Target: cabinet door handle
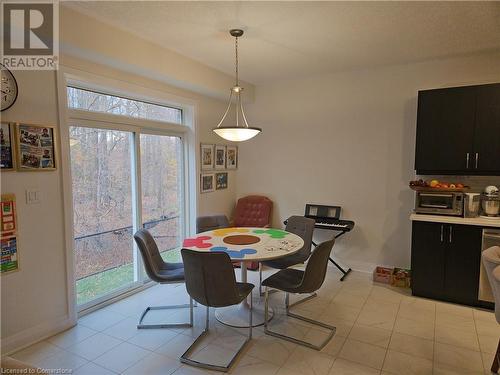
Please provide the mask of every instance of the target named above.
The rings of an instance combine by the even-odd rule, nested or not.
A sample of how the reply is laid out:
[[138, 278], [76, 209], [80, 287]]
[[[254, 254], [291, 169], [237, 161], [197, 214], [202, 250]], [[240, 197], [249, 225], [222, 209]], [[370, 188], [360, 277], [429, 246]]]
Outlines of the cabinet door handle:
[[469, 167], [469, 165], [470, 153], [467, 153], [466, 156], [466, 169], [470, 168]]
[[452, 227], [450, 224], [449, 229], [449, 243], [452, 243]]
[[475, 168], [478, 169], [478, 165], [479, 153], [475, 153]]
[[442, 223], [441, 228], [441, 232], [440, 239], [442, 243], [444, 240], [444, 226]]

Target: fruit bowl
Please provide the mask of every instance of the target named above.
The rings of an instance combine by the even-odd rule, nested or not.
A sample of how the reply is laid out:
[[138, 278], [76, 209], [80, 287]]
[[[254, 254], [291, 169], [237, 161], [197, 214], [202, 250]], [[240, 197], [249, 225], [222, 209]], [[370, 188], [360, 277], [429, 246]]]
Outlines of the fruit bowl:
[[455, 183], [441, 182], [435, 179], [429, 182], [421, 179], [419, 180], [410, 181], [409, 185], [412, 190], [419, 191], [447, 191], [462, 192], [471, 188], [460, 183]]
[[447, 192], [445, 191], [456, 192], [463, 192], [469, 190], [470, 188], [469, 186], [465, 186], [458, 188], [446, 188], [440, 187], [420, 186], [411, 186], [410, 184], [410, 188], [415, 191], [442, 191]]

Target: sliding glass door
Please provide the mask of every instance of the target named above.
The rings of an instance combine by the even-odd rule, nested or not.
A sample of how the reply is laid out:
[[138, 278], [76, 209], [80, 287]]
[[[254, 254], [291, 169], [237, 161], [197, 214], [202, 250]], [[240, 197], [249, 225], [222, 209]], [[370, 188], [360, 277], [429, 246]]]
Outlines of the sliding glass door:
[[153, 235], [164, 258], [173, 261], [180, 261], [179, 253], [183, 231], [183, 146], [181, 137], [158, 133], [141, 133], [141, 128], [130, 131], [121, 130], [122, 126], [107, 123], [105, 128], [75, 125], [70, 127], [70, 147], [73, 199], [75, 252], [76, 266], [76, 298], [79, 309], [85, 309], [142, 284], [147, 278], [144, 272], [141, 259], [134, 244], [133, 233], [141, 227], [148, 229]]
[[143, 227], [150, 231], [157, 243], [163, 258], [169, 261], [180, 262], [180, 248], [182, 240], [183, 215], [182, 156], [182, 142], [180, 137], [152, 134], [140, 134], [141, 170], [141, 199]]
[[74, 237], [75, 243], [77, 304], [82, 305], [106, 295], [116, 290], [129, 286], [135, 282], [133, 255], [134, 247], [132, 233], [134, 219], [133, 215], [132, 180], [133, 169], [130, 155], [133, 144], [133, 133], [123, 131], [73, 126], [70, 129], [70, 140], [74, 219]]

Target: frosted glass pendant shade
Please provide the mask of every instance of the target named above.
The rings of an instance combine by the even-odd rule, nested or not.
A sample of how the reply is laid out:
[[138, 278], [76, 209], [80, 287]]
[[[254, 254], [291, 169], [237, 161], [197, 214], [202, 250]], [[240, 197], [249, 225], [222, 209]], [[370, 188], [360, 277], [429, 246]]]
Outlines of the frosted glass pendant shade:
[[249, 127], [219, 127], [212, 130], [218, 135], [224, 139], [235, 142], [244, 141], [248, 140], [254, 137], [261, 132], [261, 128]]

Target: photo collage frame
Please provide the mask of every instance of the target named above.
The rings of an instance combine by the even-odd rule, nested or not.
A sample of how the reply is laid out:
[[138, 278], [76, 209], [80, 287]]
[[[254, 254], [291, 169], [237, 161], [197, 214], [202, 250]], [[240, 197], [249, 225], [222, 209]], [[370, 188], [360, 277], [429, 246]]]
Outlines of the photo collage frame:
[[48, 125], [37, 125], [31, 124], [2, 122], [0, 130], [1, 168], [2, 171], [53, 171], [57, 169], [56, 138], [56, 127]]
[[200, 183], [200, 189], [201, 193], [214, 192], [212, 191], [226, 189], [228, 186], [228, 170], [233, 170], [237, 169], [238, 163], [238, 150], [237, 146], [230, 145], [200, 144], [200, 164], [201, 168]]

